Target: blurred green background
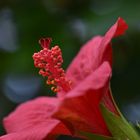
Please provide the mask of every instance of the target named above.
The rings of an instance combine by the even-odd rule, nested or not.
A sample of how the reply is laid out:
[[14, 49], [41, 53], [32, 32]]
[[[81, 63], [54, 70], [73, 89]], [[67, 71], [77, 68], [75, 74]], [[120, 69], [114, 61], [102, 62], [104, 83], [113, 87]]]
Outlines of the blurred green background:
[[[113, 40], [114, 61], [113, 70], [112, 84], [111, 84], [114, 97], [121, 110], [129, 121], [135, 123], [135, 121], [140, 121], [140, 73], [139, 75], [140, 67], [140, 0], [73, 0], [0, 0], [0, 131], [1, 135], [4, 134], [4, 130], [2, 126], [2, 118], [11, 112], [17, 105], [21, 103], [41, 95], [51, 95], [50, 91], [45, 84], [42, 77], [38, 75], [38, 70], [34, 67], [32, 57], [33, 53], [38, 51], [40, 48], [38, 41], [41, 37], [52, 37], [53, 40], [52, 45], [57, 44], [60, 46], [63, 52], [64, 64], [65, 70], [82, 45], [92, 37], [99, 34], [103, 35], [108, 29], [116, 21], [119, 16], [123, 17], [129, 25], [129, 28], [125, 35]], [[58, 139], [68, 139], [67, 137], [61, 137]]]

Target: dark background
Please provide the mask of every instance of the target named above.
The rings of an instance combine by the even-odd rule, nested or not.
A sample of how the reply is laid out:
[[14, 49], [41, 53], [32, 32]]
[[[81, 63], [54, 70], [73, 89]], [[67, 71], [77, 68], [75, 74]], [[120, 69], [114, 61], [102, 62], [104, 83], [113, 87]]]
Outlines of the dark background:
[[[23, 102], [42, 95], [52, 95], [52, 94], [45, 84], [42, 77], [38, 75], [38, 70], [33, 66], [32, 54], [40, 49], [37, 41], [42, 37], [53, 37], [52, 47], [55, 43], [60, 46], [63, 52], [64, 64], [64, 68], [66, 69], [68, 65], [79, 50], [82, 45], [92, 37], [99, 34], [104, 36], [104, 34], [112, 24], [114, 24], [119, 16], [123, 17], [129, 25], [129, 28], [125, 35], [113, 40], [114, 62], [113, 68], [112, 87], [113, 94], [118, 105], [128, 120], [135, 124], [136, 121], [140, 121], [140, 44], [140, 0], [103, 0], [105, 1], [97, 0], [0, 0], [0, 131], [1, 135], [5, 133], [2, 127], [2, 118], [8, 114], [19, 104]], [[58, 139], [69, 139], [62, 136]]]

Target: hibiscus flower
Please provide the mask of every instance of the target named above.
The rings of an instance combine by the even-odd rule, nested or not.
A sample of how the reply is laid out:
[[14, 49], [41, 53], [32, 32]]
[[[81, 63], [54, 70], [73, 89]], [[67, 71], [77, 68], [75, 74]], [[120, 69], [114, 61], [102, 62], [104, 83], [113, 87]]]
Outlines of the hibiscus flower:
[[57, 92], [57, 97], [41, 97], [31, 101], [22, 104], [12, 113], [4, 119], [4, 126], [8, 134], [0, 137], [0, 140], [13, 140], [17, 139], [24, 140], [52, 140], [56, 138], [56, 136], [63, 134], [64, 135], [70, 135], [74, 136], [81, 137], [80, 132], [87, 132], [99, 135], [107, 136], [111, 137], [112, 135], [108, 128], [100, 110], [99, 106], [102, 102], [110, 111], [119, 116], [120, 115], [115, 105], [110, 91], [109, 84], [112, 73], [112, 53], [111, 42], [112, 38], [122, 35], [128, 27], [124, 20], [122, 18], [118, 18], [117, 22], [114, 24], [104, 36], [97, 36], [88, 41], [81, 49], [70, 65], [65, 73], [61, 67], [63, 62], [62, 55], [60, 48], [56, 46], [50, 49], [51, 38], [44, 38], [39, 41], [42, 47], [41, 51], [33, 55], [34, 62], [36, 67], [40, 68], [39, 72], [42, 76], [47, 77], [46, 83], [52, 86], [52, 91]]

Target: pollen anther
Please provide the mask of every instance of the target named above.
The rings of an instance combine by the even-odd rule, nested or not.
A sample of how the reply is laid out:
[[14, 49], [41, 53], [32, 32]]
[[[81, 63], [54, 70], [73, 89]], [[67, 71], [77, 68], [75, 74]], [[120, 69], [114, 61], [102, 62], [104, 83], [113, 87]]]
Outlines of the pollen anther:
[[40, 68], [39, 74], [43, 76], [43, 77], [47, 77], [46, 84], [48, 85], [52, 85], [52, 86], [51, 90], [55, 92], [62, 90], [66, 92], [70, 90], [70, 88], [71, 82], [68, 80], [66, 78], [65, 72], [62, 67], [63, 60], [62, 55], [61, 48], [60, 50], [59, 46], [55, 46], [50, 49], [49, 48], [51, 40], [52, 39], [46, 38], [44, 38], [39, 41], [43, 49], [39, 52], [38, 53], [34, 53], [33, 57], [34, 61], [34, 63], [35, 67]]

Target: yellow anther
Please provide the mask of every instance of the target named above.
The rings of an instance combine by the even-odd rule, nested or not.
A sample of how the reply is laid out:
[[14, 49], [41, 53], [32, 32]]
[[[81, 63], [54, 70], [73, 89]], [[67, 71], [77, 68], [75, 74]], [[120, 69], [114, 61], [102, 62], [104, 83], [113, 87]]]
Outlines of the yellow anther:
[[54, 92], [58, 92], [58, 89], [55, 87], [51, 87], [51, 90]]
[[51, 87], [51, 90], [54, 91], [55, 87]]
[[51, 84], [54, 85], [55, 83], [54, 79], [53, 81], [52, 79]]
[[59, 91], [57, 89], [56, 87], [53, 91], [54, 91], [55, 93]]
[[51, 85], [51, 81], [49, 80], [48, 80], [45, 82], [49, 85]]

